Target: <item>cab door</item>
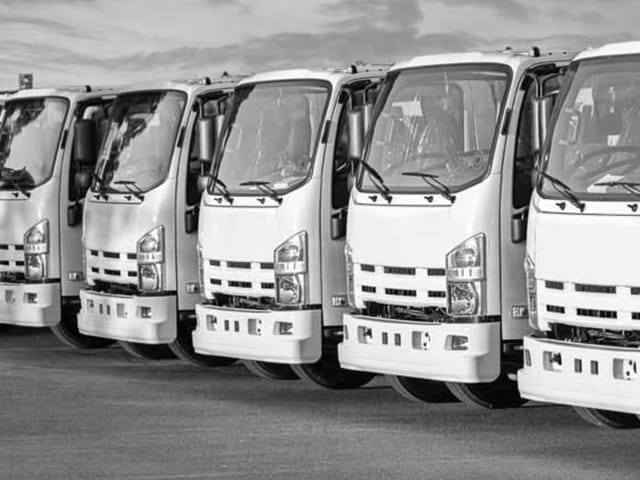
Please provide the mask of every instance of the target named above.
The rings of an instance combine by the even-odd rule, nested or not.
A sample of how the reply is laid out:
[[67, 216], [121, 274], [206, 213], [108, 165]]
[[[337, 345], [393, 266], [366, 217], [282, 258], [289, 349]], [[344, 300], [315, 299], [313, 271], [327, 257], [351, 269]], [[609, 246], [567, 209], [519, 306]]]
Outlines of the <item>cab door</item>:
[[515, 98], [503, 162], [501, 191], [501, 292], [502, 336], [503, 340], [521, 340], [524, 335], [530, 332], [528, 317], [524, 267], [524, 259], [526, 248], [526, 223], [534, 182], [534, 163], [533, 136], [534, 132], [532, 119], [533, 101], [536, 96], [556, 94], [561, 80], [560, 66], [547, 64], [530, 70], [528, 75], [522, 77], [519, 89]]
[[200, 299], [199, 280], [199, 271], [197, 253], [197, 233], [198, 217], [201, 194], [198, 190], [198, 178], [200, 174], [208, 171], [209, 166], [200, 159], [198, 131], [198, 120], [203, 117], [214, 117], [225, 112], [229, 94], [222, 91], [217, 91], [199, 97], [194, 103], [192, 112], [187, 123], [183, 142], [189, 148], [182, 148], [178, 173], [176, 201], [176, 262], [178, 309], [182, 312], [192, 312]]
[[62, 296], [79, 296], [79, 291], [84, 285], [83, 251], [81, 242], [82, 232], [81, 212], [83, 207], [85, 195], [75, 187], [75, 175], [81, 168], [92, 169], [90, 165], [80, 166], [75, 156], [74, 145], [74, 128], [77, 120], [89, 120], [95, 124], [97, 153], [100, 149], [108, 127], [109, 110], [114, 98], [112, 94], [106, 97], [92, 99], [78, 104], [75, 109], [69, 131], [65, 135], [65, 150], [60, 182], [60, 242], [61, 280]]

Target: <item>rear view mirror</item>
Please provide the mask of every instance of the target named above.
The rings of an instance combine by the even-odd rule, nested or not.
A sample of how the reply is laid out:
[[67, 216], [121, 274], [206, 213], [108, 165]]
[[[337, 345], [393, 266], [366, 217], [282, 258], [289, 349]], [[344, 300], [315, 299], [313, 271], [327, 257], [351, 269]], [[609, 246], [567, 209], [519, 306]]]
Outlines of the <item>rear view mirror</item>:
[[198, 121], [199, 158], [203, 162], [208, 163], [212, 161], [215, 147], [216, 131], [215, 118], [211, 117], [203, 118]]
[[363, 150], [365, 127], [363, 110], [355, 110], [348, 113], [349, 147], [349, 158], [361, 159]]
[[532, 112], [533, 117], [532, 122], [532, 146], [535, 153], [540, 153], [545, 142], [548, 131], [548, 127], [552, 111], [554, 96], [546, 96], [533, 99]]
[[98, 149], [97, 142], [97, 132], [95, 122], [91, 120], [81, 119], [76, 122], [74, 129], [74, 157], [76, 161], [83, 165], [92, 166], [97, 162]]
[[197, 186], [198, 192], [202, 194], [205, 190], [206, 191], [209, 185], [210, 179], [211, 177], [208, 175], [199, 175], [197, 181]]

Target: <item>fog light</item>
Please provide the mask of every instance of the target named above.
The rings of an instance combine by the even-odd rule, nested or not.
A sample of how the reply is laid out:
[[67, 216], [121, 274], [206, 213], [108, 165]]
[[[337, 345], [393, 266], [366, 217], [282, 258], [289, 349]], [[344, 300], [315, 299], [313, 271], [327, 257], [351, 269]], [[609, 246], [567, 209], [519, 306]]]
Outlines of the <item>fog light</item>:
[[26, 292], [23, 297], [23, 303], [28, 304], [36, 304], [38, 300], [38, 293]]
[[446, 350], [459, 351], [464, 351], [468, 350], [468, 346], [469, 340], [467, 336], [448, 335], [445, 342], [445, 346]]
[[12, 290], [8, 290], [6, 291], [5, 292], [5, 302], [8, 304], [15, 304], [15, 294]]
[[206, 325], [208, 330], [215, 331], [217, 330], [217, 318], [215, 315], [207, 314], [205, 318], [206, 318]]
[[277, 335], [292, 335], [292, 331], [293, 325], [291, 322], [283, 322], [277, 321], [274, 325], [274, 334]]
[[151, 307], [147, 307], [143, 306], [139, 308], [140, 316], [140, 318], [146, 319], [150, 319], [152, 314], [152, 311]]
[[373, 340], [372, 328], [361, 326], [359, 327], [358, 328], [358, 343], [371, 344]]
[[562, 357], [561, 353], [557, 352], [551, 352], [547, 351], [543, 353], [543, 357], [544, 369], [550, 371], [561, 371], [562, 367]]

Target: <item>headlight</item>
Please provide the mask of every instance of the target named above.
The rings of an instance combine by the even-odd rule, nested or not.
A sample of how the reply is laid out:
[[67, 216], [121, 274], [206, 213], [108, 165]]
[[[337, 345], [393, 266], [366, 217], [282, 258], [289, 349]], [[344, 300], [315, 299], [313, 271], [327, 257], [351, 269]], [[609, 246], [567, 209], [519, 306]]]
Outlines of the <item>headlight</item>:
[[346, 276], [347, 288], [347, 297], [348, 305], [352, 308], [356, 308], [355, 299], [353, 258], [352, 253], [352, 249], [348, 243], [346, 243], [344, 251], [345, 255]]
[[25, 232], [24, 237], [25, 275], [27, 280], [40, 281], [46, 280], [48, 275], [49, 232], [49, 220], [42, 220]]
[[163, 287], [163, 277], [164, 249], [164, 226], [158, 226], [148, 232], [138, 241], [136, 250], [138, 267], [138, 286], [141, 291], [145, 292], [160, 291]]
[[302, 232], [295, 234], [274, 250], [274, 266], [276, 290], [276, 303], [283, 305], [300, 305], [305, 303], [306, 297], [306, 275], [308, 267], [308, 259], [307, 250], [308, 246], [307, 237], [307, 232]]
[[447, 310], [449, 315], [455, 317], [482, 316], [485, 312], [485, 260], [486, 242], [484, 234], [478, 234], [466, 240], [448, 253], [446, 258], [447, 272]]
[[529, 324], [533, 329], [540, 330], [538, 321], [537, 308], [537, 287], [535, 275], [535, 265], [529, 256], [527, 255], [524, 262], [528, 306]]

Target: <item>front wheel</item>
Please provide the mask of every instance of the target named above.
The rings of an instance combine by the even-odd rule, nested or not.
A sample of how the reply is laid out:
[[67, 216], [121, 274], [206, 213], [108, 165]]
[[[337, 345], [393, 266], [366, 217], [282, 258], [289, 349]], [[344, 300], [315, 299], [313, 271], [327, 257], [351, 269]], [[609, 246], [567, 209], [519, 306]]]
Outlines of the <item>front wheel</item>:
[[376, 375], [372, 373], [348, 370], [340, 368], [337, 352], [337, 344], [331, 343], [323, 346], [323, 353], [321, 359], [314, 363], [308, 364], [291, 365], [292, 370], [302, 379], [315, 385], [330, 389], [352, 389], [361, 387], [370, 381]]
[[177, 337], [169, 346], [172, 352], [179, 358], [199, 367], [218, 367], [232, 365], [237, 359], [227, 357], [203, 355], [196, 352], [194, 348], [192, 334], [196, 326], [196, 318], [192, 315], [185, 315], [178, 320], [177, 331]]
[[124, 341], [120, 341], [119, 343], [123, 349], [131, 355], [137, 358], [149, 360], [162, 360], [175, 358], [175, 355], [168, 344], [147, 344]]
[[77, 317], [81, 305], [77, 302], [64, 304], [62, 307], [62, 313], [60, 322], [57, 325], [49, 327], [58, 339], [65, 344], [74, 348], [85, 349], [94, 349], [110, 347], [115, 341], [111, 339], [90, 336], [82, 334], [78, 328]]
[[444, 382], [402, 376], [388, 375], [387, 380], [394, 390], [404, 398], [415, 402], [438, 403], [453, 402], [457, 400], [455, 396], [451, 393]]
[[574, 410], [581, 419], [592, 425], [617, 429], [621, 429], [640, 428], [640, 420], [637, 415], [613, 411], [580, 407], [573, 407]]
[[255, 375], [261, 378], [272, 380], [297, 380], [299, 378], [289, 365], [268, 362], [244, 360], [243, 363], [246, 368]]
[[509, 379], [505, 374], [501, 374], [495, 381], [487, 383], [459, 383], [447, 382], [446, 384], [451, 393], [462, 402], [471, 405], [492, 409], [514, 408], [521, 406], [527, 401], [520, 396], [516, 382]]

